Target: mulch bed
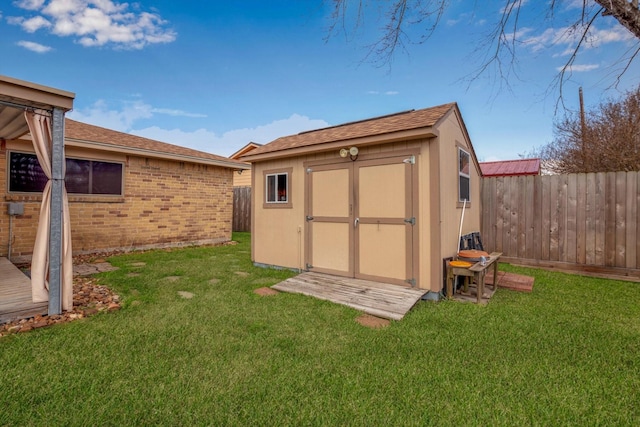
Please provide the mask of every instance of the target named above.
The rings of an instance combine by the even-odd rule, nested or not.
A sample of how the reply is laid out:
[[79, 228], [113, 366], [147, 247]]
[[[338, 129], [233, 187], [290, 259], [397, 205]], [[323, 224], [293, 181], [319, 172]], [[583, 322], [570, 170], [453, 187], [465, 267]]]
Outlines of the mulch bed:
[[[117, 310], [121, 308], [119, 296], [105, 286], [99, 284], [99, 280], [93, 277], [75, 276], [73, 280], [73, 309], [58, 315], [40, 315], [30, 318], [17, 320], [0, 325], [0, 337], [12, 334], [26, 332], [55, 324], [63, 323], [84, 318], [102, 312]], [[107, 254], [91, 254], [74, 256], [73, 265], [101, 263], [105, 261], [106, 257], [122, 253], [122, 251], [114, 251]], [[29, 265], [19, 266], [28, 269]]]
[[58, 315], [40, 315], [30, 318], [10, 322], [0, 325], [0, 337], [12, 334], [26, 332], [39, 328], [84, 318], [100, 312], [120, 310], [120, 301], [119, 296], [115, 294], [108, 288], [99, 284], [98, 279], [90, 277], [75, 277], [73, 287], [73, 309]]
[[73, 309], [54, 316], [37, 316], [26, 319], [22, 319], [0, 325], [0, 337], [17, 333], [30, 331], [34, 329], [41, 328], [59, 323], [69, 322], [91, 316], [97, 313], [108, 311], [120, 310], [120, 297], [114, 293], [108, 288], [99, 284], [97, 279], [89, 277], [75, 277], [73, 280]]

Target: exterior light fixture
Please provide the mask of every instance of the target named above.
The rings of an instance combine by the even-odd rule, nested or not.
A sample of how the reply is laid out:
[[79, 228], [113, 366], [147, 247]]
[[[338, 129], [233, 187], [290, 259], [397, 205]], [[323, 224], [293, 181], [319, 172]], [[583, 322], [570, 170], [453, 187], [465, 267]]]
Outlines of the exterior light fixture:
[[356, 160], [358, 156], [359, 150], [357, 147], [354, 146], [349, 149], [349, 155], [351, 160], [354, 161]]
[[343, 158], [349, 157], [352, 161], [356, 160], [358, 156], [359, 150], [357, 147], [353, 146], [348, 149], [346, 148], [342, 148], [339, 152], [340, 157]]

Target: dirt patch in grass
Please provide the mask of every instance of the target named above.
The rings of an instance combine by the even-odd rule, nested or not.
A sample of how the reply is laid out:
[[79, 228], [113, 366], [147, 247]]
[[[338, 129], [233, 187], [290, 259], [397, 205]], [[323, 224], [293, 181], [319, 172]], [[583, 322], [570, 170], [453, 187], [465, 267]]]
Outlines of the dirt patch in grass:
[[213, 285], [217, 284], [221, 281], [220, 280], [216, 278], [213, 278], [209, 280], [209, 283]]
[[178, 291], [178, 295], [185, 299], [191, 299], [196, 295], [190, 292], [182, 291]]
[[181, 279], [181, 276], [168, 276], [163, 279], [171, 282], [175, 282]]
[[367, 314], [362, 314], [356, 318], [356, 321], [363, 326], [373, 329], [378, 329], [386, 327], [390, 324], [390, 320], [377, 317]]
[[240, 277], [248, 277], [250, 274], [247, 272], [239, 271], [237, 271], [234, 273]]
[[260, 287], [262, 288], [255, 289], [254, 292], [255, 293], [261, 296], [268, 296], [277, 295], [279, 292], [275, 290], [268, 287]]

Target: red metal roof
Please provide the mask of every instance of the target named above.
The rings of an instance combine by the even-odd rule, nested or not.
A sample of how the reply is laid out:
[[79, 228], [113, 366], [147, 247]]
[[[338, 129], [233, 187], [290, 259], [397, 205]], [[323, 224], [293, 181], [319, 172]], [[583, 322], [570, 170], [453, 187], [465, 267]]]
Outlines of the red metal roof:
[[480, 166], [483, 176], [487, 177], [500, 176], [538, 175], [540, 175], [541, 164], [540, 159], [535, 158], [533, 159], [524, 159], [503, 161], [485, 162], [480, 162]]

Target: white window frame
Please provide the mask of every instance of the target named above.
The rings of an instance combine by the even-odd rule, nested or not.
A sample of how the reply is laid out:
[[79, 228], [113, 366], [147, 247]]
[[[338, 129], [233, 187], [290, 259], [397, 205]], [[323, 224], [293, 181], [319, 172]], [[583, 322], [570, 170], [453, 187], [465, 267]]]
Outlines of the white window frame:
[[[470, 198], [471, 194], [471, 178], [470, 174], [471, 166], [471, 157], [470, 153], [458, 146], [458, 154], [457, 158], [458, 162], [457, 166], [458, 172], [458, 199], [459, 203], [463, 203], [465, 201], [462, 197], [462, 178], [468, 179], [468, 194], [467, 203], [471, 202]], [[462, 165], [462, 157], [463, 153], [467, 157], [468, 161], [469, 173], [464, 173], [461, 167]]]
[[[269, 173], [265, 174], [265, 203], [270, 204], [290, 204], [290, 176], [288, 172], [277, 172], [275, 173]], [[281, 176], [284, 176], [286, 181], [285, 182], [286, 187], [285, 192], [285, 199], [283, 200], [277, 195], [279, 181]], [[270, 200], [269, 197], [270, 192], [269, 189], [269, 185], [270, 177], [275, 177], [275, 185], [274, 192], [276, 200]]]

